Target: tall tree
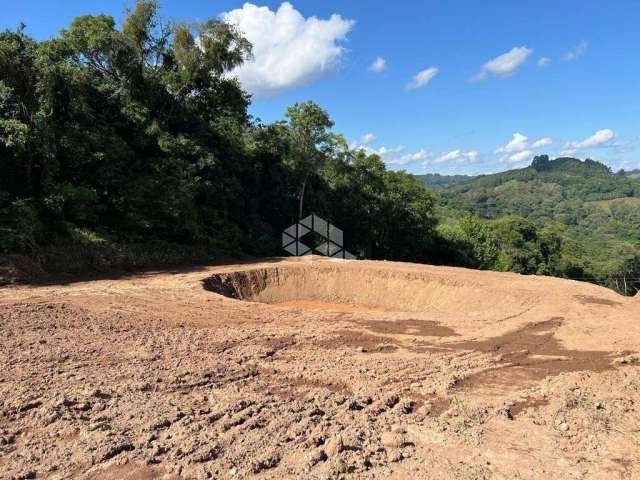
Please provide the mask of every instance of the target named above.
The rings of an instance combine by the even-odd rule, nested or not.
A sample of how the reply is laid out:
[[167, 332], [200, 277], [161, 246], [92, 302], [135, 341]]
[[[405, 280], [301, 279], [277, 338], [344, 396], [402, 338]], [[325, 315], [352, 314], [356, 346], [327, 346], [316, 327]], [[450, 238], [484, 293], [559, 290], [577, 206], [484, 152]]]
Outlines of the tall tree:
[[310, 176], [318, 172], [326, 162], [330, 155], [334, 153], [338, 140], [336, 136], [330, 130], [334, 124], [325, 110], [312, 101], [297, 103], [288, 108], [286, 115], [288, 119], [291, 148], [287, 161], [297, 181], [298, 215], [298, 220], [302, 219], [305, 193]]

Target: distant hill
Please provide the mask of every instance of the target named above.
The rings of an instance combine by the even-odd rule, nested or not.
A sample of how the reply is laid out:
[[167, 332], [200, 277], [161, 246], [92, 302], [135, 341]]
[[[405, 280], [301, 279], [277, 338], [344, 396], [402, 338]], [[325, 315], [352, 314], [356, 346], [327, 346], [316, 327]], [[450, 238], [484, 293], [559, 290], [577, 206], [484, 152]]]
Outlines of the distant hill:
[[475, 176], [463, 175], [443, 175], [436, 173], [434, 174], [416, 175], [416, 177], [422, 181], [426, 188], [435, 189], [439, 189], [448, 187], [466, 181], [476, 178]]
[[449, 211], [467, 211], [486, 219], [495, 219], [511, 214], [518, 214], [542, 227], [552, 224], [563, 225], [569, 238], [580, 243], [585, 251], [585, 257], [594, 265], [595, 270], [606, 271], [609, 263], [622, 257], [640, 252], [640, 171], [613, 173], [609, 167], [597, 161], [565, 157], [549, 160], [547, 156], [536, 157], [531, 166], [500, 173], [480, 176], [457, 182], [440, 190], [439, 194]]
[[625, 176], [636, 179], [640, 179], [640, 169], [636, 169], [626, 172], [624, 172]]

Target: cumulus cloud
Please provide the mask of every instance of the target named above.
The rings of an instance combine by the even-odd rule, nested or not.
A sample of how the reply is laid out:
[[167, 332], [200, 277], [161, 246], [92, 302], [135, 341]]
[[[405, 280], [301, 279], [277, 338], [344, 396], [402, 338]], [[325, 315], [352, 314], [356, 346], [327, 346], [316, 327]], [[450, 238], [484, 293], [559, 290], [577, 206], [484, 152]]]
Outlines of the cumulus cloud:
[[335, 13], [325, 20], [314, 17], [306, 18], [289, 3], [285, 2], [275, 11], [246, 2], [243, 7], [222, 14], [223, 21], [237, 25], [239, 29], [253, 45], [253, 59], [234, 70], [231, 74], [238, 77], [244, 88], [255, 95], [262, 96], [272, 95], [281, 91], [306, 84], [335, 69], [344, 53], [344, 48], [340, 45], [354, 25], [354, 21], [343, 18]]
[[490, 75], [506, 77], [514, 74], [517, 70], [527, 59], [533, 51], [525, 46], [515, 47], [509, 51], [485, 63], [482, 67], [479, 73], [472, 78], [473, 81], [480, 81], [485, 79]]
[[377, 137], [376, 136], [375, 134], [371, 133], [366, 133], [360, 138], [359, 143], [362, 145], [368, 145], [375, 141]]
[[422, 149], [402, 155], [405, 147], [401, 145], [393, 147], [382, 146], [376, 147], [371, 146], [371, 143], [375, 142], [376, 138], [374, 134], [369, 133], [362, 136], [358, 141], [353, 143], [350, 147], [353, 150], [361, 150], [370, 155], [374, 154], [379, 156], [387, 165], [392, 165], [401, 166], [416, 162], [424, 162], [431, 158], [433, 154], [425, 149]]
[[[516, 131], [513, 135], [511, 140], [503, 146], [496, 149], [494, 153], [508, 154], [502, 160], [511, 161], [519, 161], [510, 159], [517, 157], [515, 154], [526, 151], [530, 154], [530, 150], [544, 147], [552, 144], [553, 140], [548, 137], [544, 137], [534, 141], [535, 142], [530, 143], [528, 137]], [[523, 155], [521, 159], [527, 157]]]
[[548, 57], [541, 57], [536, 63], [537, 66], [542, 68], [550, 64], [551, 63], [551, 59]]
[[505, 145], [497, 149], [494, 153], [506, 153], [517, 152], [522, 151], [528, 148], [528, 137], [516, 131], [513, 135], [511, 140]]
[[376, 73], [380, 73], [386, 70], [387, 70], [387, 65], [386, 60], [382, 57], [377, 57], [374, 61], [369, 67], [369, 71]]
[[474, 161], [478, 158], [479, 154], [477, 151], [472, 151], [464, 152], [458, 149], [459, 150], [455, 150], [443, 153], [434, 160], [434, 163], [442, 163], [455, 161], [457, 163], [463, 163], [467, 161]]
[[611, 141], [616, 136], [612, 129], [600, 129], [592, 135], [580, 141], [569, 142], [566, 146], [565, 153], [573, 153], [577, 150], [599, 147], [604, 145]]
[[432, 156], [432, 153], [423, 149], [421, 149], [415, 152], [406, 154], [402, 156], [398, 157], [390, 158], [384, 162], [390, 165], [404, 165], [415, 162], [420, 161], [424, 162]]
[[460, 164], [476, 161], [479, 157], [479, 152], [474, 150], [466, 151], [459, 149], [441, 153], [438, 157], [425, 148], [414, 151], [405, 152], [406, 148], [402, 145], [393, 147], [381, 146], [374, 146], [377, 138], [373, 133], [368, 133], [361, 136], [358, 140], [353, 142], [350, 146], [351, 150], [361, 150], [370, 155], [374, 154], [379, 156], [387, 165], [394, 166], [403, 166], [420, 162], [423, 167], [428, 165], [448, 162]]
[[405, 148], [404, 146], [400, 145], [401, 146], [390, 147], [382, 146], [376, 149], [370, 149], [370, 153], [373, 153], [379, 155], [380, 157], [384, 157], [391, 154], [395, 154], [400, 152], [404, 150]]
[[425, 86], [439, 73], [439, 69], [435, 67], [431, 67], [417, 73], [407, 85], [406, 88], [408, 90], [412, 90], [420, 88]]
[[437, 163], [442, 163], [450, 161], [455, 160], [461, 157], [461, 151], [459, 150], [453, 150], [455, 151], [446, 152], [440, 155], [435, 161]]
[[531, 158], [533, 154], [531, 150], [525, 150], [518, 152], [511, 155], [506, 158], [506, 162], [507, 161], [511, 163], [514, 163], [529, 159]]
[[471, 151], [463, 153], [463, 156], [470, 161], [475, 161], [479, 157], [479, 153], [476, 151]]
[[583, 55], [586, 51], [588, 47], [588, 41], [582, 40], [579, 45], [570, 51], [565, 54], [563, 58], [567, 61], [571, 61], [576, 59]]
[[366, 133], [356, 141], [352, 142], [349, 146], [350, 149], [356, 151], [362, 150], [368, 155], [374, 154], [379, 156], [387, 163], [408, 163], [408, 161], [402, 161], [401, 157], [397, 158], [391, 156], [397, 155], [405, 149], [403, 145], [392, 147], [383, 146], [375, 147], [371, 145], [376, 142], [377, 136], [372, 133]]
[[531, 148], [535, 149], [550, 145], [554, 142], [553, 141], [550, 137], [545, 137], [538, 140], [537, 140], [531, 144]]

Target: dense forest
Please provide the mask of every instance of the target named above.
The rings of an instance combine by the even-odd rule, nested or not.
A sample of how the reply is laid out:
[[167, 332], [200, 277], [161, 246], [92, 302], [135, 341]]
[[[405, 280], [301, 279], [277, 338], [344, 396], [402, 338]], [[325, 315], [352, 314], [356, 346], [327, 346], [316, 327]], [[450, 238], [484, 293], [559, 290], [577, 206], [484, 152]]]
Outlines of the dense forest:
[[[479, 242], [486, 250], [487, 235], [493, 237], [494, 249], [498, 249], [505, 236], [518, 237], [517, 242], [520, 246], [516, 263], [509, 263], [514, 259], [501, 259], [499, 254], [488, 262], [475, 260], [484, 267], [519, 271], [523, 273], [540, 273], [592, 281], [609, 286], [627, 294], [635, 293], [640, 287], [640, 183], [633, 172], [613, 172], [604, 164], [588, 159], [583, 161], [573, 158], [558, 158], [552, 161], [545, 155], [536, 157], [530, 167], [489, 175], [485, 175], [461, 181], [452, 180], [450, 186], [439, 191], [442, 209], [440, 230], [451, 239], [468, 237], [474, 229], [487, 229], [480, 240], [476, 239], [470, 243]], [[546, 246], [540, 248], [540, 243], [558, 243], [554, 260], [545, 259]]]
[[[415, 261], [592, 279], [629, 293], [636, 290], [631, 277], [637, 277], [638, 216], [635, 201], [640, 194], [639, 182], [631, 177], [613, 175], [601, 164], [586, 165], [594, 175], [582, 175], [583, 166], [566, 159], [552, 162], [543, 175], [534, 167], [506, 174], [443, 182], [438, 194], [425, 189], [421, 180], [407, 173], [387, 170], [379, 156], [351, 150], [342, 136], [334, 132], [330, 114], [311, 101], [290, 106], [282, 121], [264, 125], [247, 113], [251, 98], [228, 72], [251, 58], [252, 47], [234, 27], [216, 20], [180, 23], [163, 21], [154, 0], [139, 0], [120, 24], [107, 14], [77, 17], [53, 39], [38, 41], [28, 36], [25, 25], [0, 34], [0, 254], [29, 258], [53, 274], [177, 264], [230, 257], [280, 255], [280, 231], [311, 211], [344, 229], [346, 249], [364, 258]], [[590, 245], [599, 238], [621, 241], [606, 270], [593, 270]], [[592, 223], [604, 229], [600, 238]]]
[[412, 175], [388, 171], [380, 158], [349, 150], [343, 138], [331, 131], [333, 124], [327, 112], [312, 102], [291, 105], [283, 121], [266, 125], [252, 119], [247, 111], [250, 99], [228, 72], [251, 56], [251, 46], [234, 27], [218, 21], [171, 23], [161, 21], [155, 0], [138, 1], [120, 26], [107, 15], [78, 17], [55, 38], [38, 42], [28, 36], [24, 26], [0, 35], [0, 253], [29, 255], [52, 272], [75, 272], [90, 268], [129, 267], [231, 256], [281, 254], [280, 230], [297, 221], [300, 211], [318, 213], [344, 228], [348, 249], [364, 257], [427, 261], [433, 257], [435, 235], [434, 197]]

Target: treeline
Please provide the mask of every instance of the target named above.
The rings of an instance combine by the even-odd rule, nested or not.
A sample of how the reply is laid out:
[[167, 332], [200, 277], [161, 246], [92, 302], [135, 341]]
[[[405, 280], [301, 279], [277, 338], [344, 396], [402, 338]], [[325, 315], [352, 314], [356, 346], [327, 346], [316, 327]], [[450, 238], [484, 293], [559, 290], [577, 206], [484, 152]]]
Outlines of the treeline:
[[159, 17], [156, 1], [138, 1], [119, 27], [110, 15], [79, 16], [55, 38], [38, 42], [27, 35], [24, 26], [0, 34], [0, 252], [27, 254], [59, 272], [116, 266], [136, 266], [200, 256], [281, 254], [280, 230], [297, 221], [300, 211], [320, 213], [344, 229], [349, 249], [365, 257], [424, 261], [430, 259], [435, 230], [434, 199], [412, 175], [387, 171], [380, 158], [350, 151], [342, 138], [331, 131], [333, 125], [327, 113], [312, 102], [292, 105], [283, 121], [267, 125], [254, 121], [247, 112], [250, 98], [227, 73], [251, 56], [251, 46], [234, 27], [212, 19], [203, 23], [166, 23]]
[[625, 295], [636, 295], [640, 290], [640, 254], [636, 251], [620, 251], [617, 257], [609, 260], [605, 267], [595, 263], [589, 253], [589, 246], [573, 239], [564, 225], [555, 222], [539, 227], [531, 221], [519, 215], [507, 215], [495, 220], [484, 220], [474, 215], [457, 213], [454, 217], [446, 218], [438, 229], [443, 244], [451, 248], [448, 256], [451, 263], [474, 268], [509, 271], [525, 274], [547, 275], [595, 283], [611, 288]]
[[[551, 161], [545, 154], [535, 158], [531, 166], [496, 174], [481, 176], [454, 184], [440, 191], [444, 222], [440, 227], [446, 237], [467, 244], [465, 257], [475, 264], [486, 268], [552, 275], [595, 282], [615, 289], [624, 294], [635, 294], [640, 288], [640, 182], [622, 171], [614, 173], [604, 164], [588, 159], [583, 161], [573, 158], [559, 158]], [[473, 257], [480, 245], [491, 253], [499, 250], [501, 254], [489, 256], [489, 260]], [[506, 252], [513, 252], [512, 259], [505, 258]], [[461, 212], [471, 215], [468, 219], [459, 220], [464, 216]]]
[[350, 150], [346, 141], [332, 130], [333, 124], [327, 112], [312, 102], [291, 105], [282, 121], [264, 125], [249, 115], [250, 97], [228, 73], [251, 57], [251, 46], [234, 27], [213, 19], [205, 22], [163, 22], [155, 0], [139, 0], [120, 26], [107, 14], [78, 17], [55, 38], [39, 42], [28, 36], [24, 26], [0, 33], [0, 254], [25, 254], [51, 272], [78, 272], [116, 268], [135, 268], [214, 259], [218, 257], [281, 255], [281, 230], [308, 213], [315, 212], [344, 229], [347, 249], [364, 258], [437, 263], [563, 276], [583, 273], [581, 262], [573, 260], [566, 238], [551, 229], [542, 230], [521, 218], [509, 217], [492, 224], [474, 216], [442, 215], [441, 201], [409, 173], [388, 171], [378, 156]]

